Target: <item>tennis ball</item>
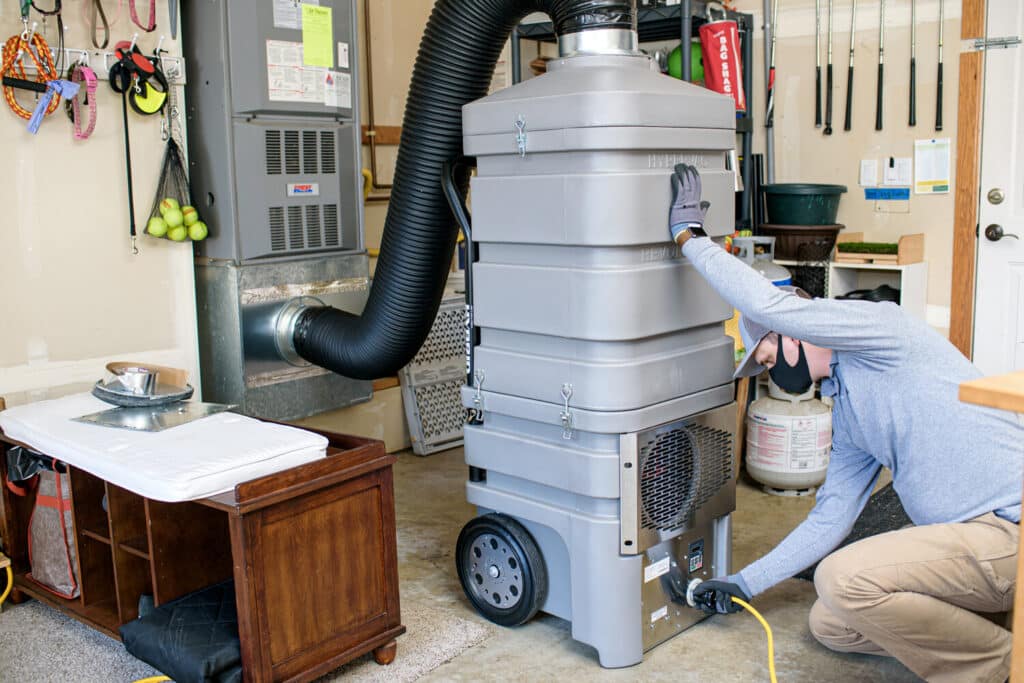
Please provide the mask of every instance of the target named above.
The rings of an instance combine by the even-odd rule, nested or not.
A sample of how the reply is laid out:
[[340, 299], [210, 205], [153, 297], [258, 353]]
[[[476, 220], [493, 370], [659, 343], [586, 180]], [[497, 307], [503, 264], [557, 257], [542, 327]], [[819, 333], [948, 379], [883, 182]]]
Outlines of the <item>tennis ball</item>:
[[197, 221], [188, 227], [188, 233], [191, 240], [196, 241], [200, 241], [206, 238], [208, 234], [208, 229], [205, 223], [201, 221]]
[[163, 237], [167, 234], [168, 226], [166, 222], [161, 217], [153, 217], [148, 220], [146, 231], [151, 235], [158, 238]]
[[194, 207], [190, 206], [184, 206], [180, 208], [183, 216], [184, 225], [190, 226], [197, 222], [199, 219], [198, 213]]
[[180, 242], [185, 240], [188, 234], [187, 228], [182, 225], [178, 225], [178, 226], [170, 228], [167, 233], [167, 237], [173, 241]]
[[180, 208], [179, 202], [175, 199], [169, 197], [162, 200], [159, 206], [160, 213], [165, 215], [172, 210], [179, 210]]
[[163, 217], [169, 228], [172, 228], [183, 225], [184, 219], [181, 211], [177, 209], [171, 209], [164, 213]]

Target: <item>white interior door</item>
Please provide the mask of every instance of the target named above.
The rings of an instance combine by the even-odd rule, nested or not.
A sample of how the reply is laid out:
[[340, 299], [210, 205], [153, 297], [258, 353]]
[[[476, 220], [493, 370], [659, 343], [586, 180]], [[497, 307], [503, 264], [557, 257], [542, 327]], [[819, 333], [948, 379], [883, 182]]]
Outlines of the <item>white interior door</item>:
[[[1024, 45], [1003, 49], [988, 49], [985, 58], [981, 177], [973, 361], [986, 374], [999, 374], [1024, 369]], [[987, 30], [989, 39], [1024, 36], [1024, 4], [1016, 0], [991, 0], [988, 4]]]

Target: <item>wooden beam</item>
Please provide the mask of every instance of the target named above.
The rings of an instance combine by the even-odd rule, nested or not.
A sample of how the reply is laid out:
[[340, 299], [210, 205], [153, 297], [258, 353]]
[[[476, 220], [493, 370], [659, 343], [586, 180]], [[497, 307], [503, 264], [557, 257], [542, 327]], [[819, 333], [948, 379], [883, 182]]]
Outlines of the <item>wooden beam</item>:
[[961, 14], [961, 38], [965, 40], [984, 37], [986, 30], [985, 21], [986, 11], [985, 0], [963, 0]]
[[[394, 146], [399, 145], [402, 131], [401, 126], [376, 126], [374, 129], [374, 136], [376, 144], [381, 145], [389, 145]], [[370, 132], [368, 126], [362, 125], [362, 145], [370, 145]]]
[[[953, 236], [953, 254], [951, 300], [950, 341], [968, 358], [972, 356], [975, 286], [975, 268], [979, 201], [984, 62], [984, 52], [978, 51], [961, 53], [959, 60], [959, 82], [956, 179]], [[985, 36], [985, 0], [963, 0], [961, 37], [965, 40]]]
[[396, 376], [374, 380], [372, 386], [374, 392], [377, 392], [400, 386], [399, 378]]

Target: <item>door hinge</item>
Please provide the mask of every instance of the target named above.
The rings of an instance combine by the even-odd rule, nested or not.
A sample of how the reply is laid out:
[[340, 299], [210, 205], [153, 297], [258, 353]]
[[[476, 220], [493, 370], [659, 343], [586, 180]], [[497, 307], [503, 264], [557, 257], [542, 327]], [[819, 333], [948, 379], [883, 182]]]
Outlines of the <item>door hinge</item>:
[[1021, 45], [1022, 39], [1018, 36], [1008, 36], [1004, 37], [982, 38], [970, 39], [963, 41], [963, 52], [978, 51], [1013, 48]]

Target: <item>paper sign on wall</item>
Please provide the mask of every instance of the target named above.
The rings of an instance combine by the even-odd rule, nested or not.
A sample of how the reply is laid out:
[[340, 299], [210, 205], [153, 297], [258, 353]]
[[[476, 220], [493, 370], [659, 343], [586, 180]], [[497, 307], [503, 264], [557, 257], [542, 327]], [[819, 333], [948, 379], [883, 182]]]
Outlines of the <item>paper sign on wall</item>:
[[908, 187], [913, 184], [912, 171], [913, 164], [911, 158], [899, 158], [889, 157], [885, 162], [885, 168], [883, 180], [883, 184], [887, 186], [901, 186]]
[[301, 12], [301, 4], [319, 5], [319, 0], [271, 0], [273, 4], [273, 24], [275, 28], [296, 29], [302, 29]]
[[950, 159], [951, 145], [949, 137], [944, 139], [916, 140], [914, 165], [915, 169], [915, 180], [914, 185], [916, 194], [926, 194], [949, 193], [951, 184]]
[[332, 8], [303, 3], [301, 7], [302, 19], [303, 64], [307, 66], [333, 68], [334, 64], [333, 45], [333, 29]]
[[878, 164], [876, 159], [864, 159], [860, 162], [859, 185], [868, 187], [877, 185], [877, 168]]

